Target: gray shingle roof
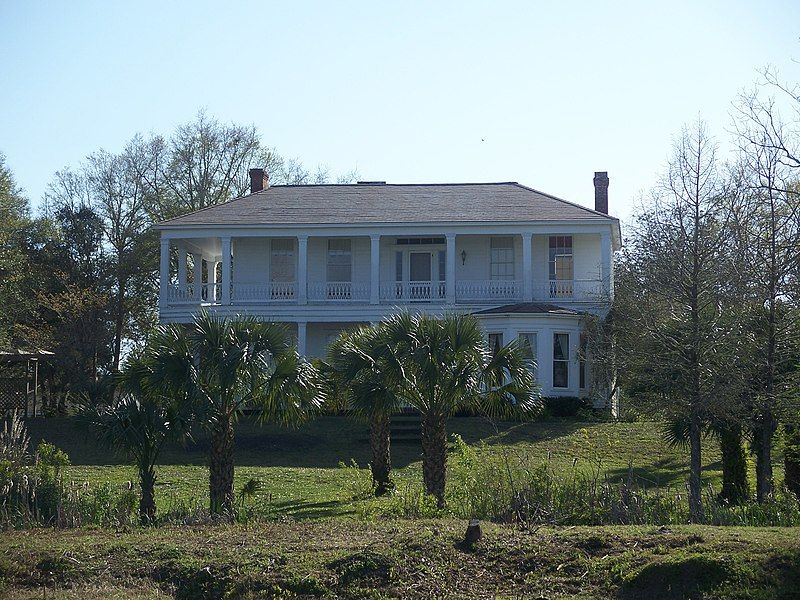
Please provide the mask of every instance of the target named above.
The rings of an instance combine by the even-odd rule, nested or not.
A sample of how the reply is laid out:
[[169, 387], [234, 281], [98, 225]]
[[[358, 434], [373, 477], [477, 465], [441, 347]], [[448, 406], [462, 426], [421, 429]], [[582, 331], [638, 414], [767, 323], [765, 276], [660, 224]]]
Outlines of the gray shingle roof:
[[514, 182], [500, 183], [432, 184], [375, 184], [272, 186], [263, 191], [165, 221], [161, 226], [202, 225], [284, 225], [437, 222], [494, 222], [592, 220], [614, 219], [609, 216], [537, 191]]
[[485, 309], [474, 313], [476, 315], [507, 314], [556, 314], [576, 316], [580, 314], [579, 312], [559, 306], [554, 304], [548, 303], [524, 302]]

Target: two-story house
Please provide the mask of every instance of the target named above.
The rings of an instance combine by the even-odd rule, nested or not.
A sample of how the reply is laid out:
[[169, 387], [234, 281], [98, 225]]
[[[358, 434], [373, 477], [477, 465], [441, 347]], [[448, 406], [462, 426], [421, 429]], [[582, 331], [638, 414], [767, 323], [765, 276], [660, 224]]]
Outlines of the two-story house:
[[250, 195], [161, 223], [160, 316], [162, 322], [188, 322], [201, 307], [219, 315], [251, 315], [288, 324], [297, 336], [298, 351], [309, 356], [323, 356], [330, 341], [344, 328], [378, 321], [401, 308], [440, 314], [447, 311], [472, 312], [480, 318], [492, 346], [518, 338], [537, 363], [537, 378], [546, 396], [586, 395], [591, 365], [581, 358], [583, 316], [587, 314], [606, 315], [613, 292], [613, 253], [621, 244], [619, 221], [608, 215], [608, 174], [595, 172], [595, 211], [515, 183], [395, 184], [374, 181], [348, 185], [270, 186], [263, 170], [252, 169]]

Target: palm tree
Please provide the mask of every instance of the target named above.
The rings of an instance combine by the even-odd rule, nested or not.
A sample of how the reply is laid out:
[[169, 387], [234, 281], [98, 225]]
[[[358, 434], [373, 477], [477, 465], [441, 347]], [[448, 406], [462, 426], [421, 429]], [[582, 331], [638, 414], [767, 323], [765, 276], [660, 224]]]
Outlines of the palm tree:
[[463, 314], [449, 314], [441, 318], [423, 314], [413, 315], [404, 311], [384, 321], [380, 327], [385, 350], [380, 362], [390, 385], [395, 386], [401, 398], [420, 412], [422, 417], [423, 473], [426, 492], [434, 496], [440, 508], [445, 505], [446, 454], [446, 419], [455, 412], [466, 407], [493, 417], [530, 413], [542, 407], [529, 363], [515, 341], [491, 352], [476, 316]]
[[386, 367], [381, 363], [388, 355], [379, 328], [375, 326], [365, 326], [353, 331], [345, 331], [331, 344], [325, 369], [332, 377], [335, 386], [343, 396], [347, 406], [359, 417], [370, 421], [371, 472], [376, 496], [384, 495], [394, 487], [391, 480], [390, 415], [402, 405], [397, 392], [385, 375]]
[[101, 442], [133, 459], [138, 472], [141, 490], [139, 509], [140, 523], [145, 524], [153, 523], [156, 513], [154, 487], [156, 479], [155, 465], [165, 442], [170, 439], [178, 439], [186, 435], [189, 429], [190, 409], [186, 404], [160, 395], [148, 385], [149, 369], [145, 359], [131, 359], [115, 378], [119, 396], [108, 405], [96, 404], [83, 415], [90, 426], [98, 435]]
[[214, 514], [233, 515], [235, 500], [233, 484], [234, 470], [234, 425], [244, 407], [259, 408], [261, 420], [286, 425], [296, 425], [303, 421], [311, 411], [319, 407], [323, 401], [316, 370], [298, 355], [291, 343], [288, 331], [281, 325], [249, 317], [219, 318], [202, 311], [189, 326], [170, 325], [160, 328], [153, 339], [150, 358], [154, 384], [177, 396], [186, 395], [194, 406], [195, 418], [211, 435], [209, 466], [210, 511]]

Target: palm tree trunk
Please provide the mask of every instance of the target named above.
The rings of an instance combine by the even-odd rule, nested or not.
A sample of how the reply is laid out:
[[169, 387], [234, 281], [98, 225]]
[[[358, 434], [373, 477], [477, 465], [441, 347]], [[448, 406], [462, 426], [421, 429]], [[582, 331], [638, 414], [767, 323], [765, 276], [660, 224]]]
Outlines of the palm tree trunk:
[[795, 425], [786, 425], [786, 447], [784, 453], [784, 479], [786, 488], [800, 499], [800, 428]]
[[145, 525], [151, 524], [155, 521], [156, 507], [154, 495], [154, 486], [156, 478], [154, 470], [150, 465], [140, 467], [140, 476], [141, 496], [139, 506], [139, 510], [140, 524]]
[[233, 488], [234, 468], [233, 454], [234, 448], [234, 435], [233, 424], [230, 417], [221, 415], [219, 420], [211, 431], [210, 478], [210, 512], [215, 515], [223, 515], [232, 518], [234, 513], [234, 505], [235, 501]]
[[370, 441], [372, 457], [371, 469], [373, 481], [375, 485], [375, 496], [382, 496], [394, 488], [390, 478], [391, 464], [390, 443], [390, 420], [387, 414], [376, 413], [372, 417], [370, 425]]
[[703, 518], [701, 480], [700, 476], [701, 472], [701, 425], [699, 417], [695, 414], [691, 418], [689, 437], [690, 439], [690, 464], [689, 487], [689, 509], [691, 522], [696, 523], [702, 522]]
[[747, 500], [749, 493], [749, 487], [747, 477], [747, 466], [746, 457], [742, 441], [742, 430], [739, 424], [723, 424], [719, 430], [723, 477], [722, 489], [720, 494], [720, 498], [732, 504], [740, 504]]
[[423, 467], [423, 476], [426, 493], [432, 495], [436, 498], [438, 507], [442, 509], [445, 505], [445, 488], [447, 455], [446, 442], [446, 419], [443, 414], [429, 413], [423, 416], [422, 429]]

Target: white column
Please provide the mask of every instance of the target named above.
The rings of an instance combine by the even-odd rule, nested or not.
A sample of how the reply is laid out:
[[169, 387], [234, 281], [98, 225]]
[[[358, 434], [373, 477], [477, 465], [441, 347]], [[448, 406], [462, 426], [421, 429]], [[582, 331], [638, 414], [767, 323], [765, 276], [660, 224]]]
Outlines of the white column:
[[178, 288], [182, 293], [186, 291], [187, 279], [188, 279], [187, 270], [187, 253], [186, 248], [183, 242], [177, 242], [178, 258]]
[[380, 266], [380, 235], [370, 235], [371, 249], [371, 260], [370, 264], [371, 268], [371, 277], [370, 304], [379, 304]]
[[456, 234], [449, 232], [446, 236], [446, 271], [445, 275], [446, 283], [446, 302], [449, 304], [454, 304], [456, 300], [456, 283], [455, 279], [456, 263]]
[[307, 322], [303, 321], [297, 322], [297, 350], [299, 355], [304, 356], [306, 353], [307, 329]]
[[522, 232], [522, 239], [523, 261], [523, 300], [530, 303], [533, 299], [533, 280], [532, 257], [532, 232]]
[[212, 259], [210, 261], [206, 260], [207, 266], [207, 278], [209, 284], [217, 284], [217, 266], [218, 262], [217, 257], [209, 257]]
[[161, 238], [160, 243], [160, 274], [159, 301], [162, 311], [166, 306], [168, 302], [168, 298], [170, 282], [169, 272], [170, 260], [170, 241], [166, 238]]
[[307, 235], [302, 235], [297, 237], [298, 243], [298, 265], [297, 274], [298, 296], [298, 304], [307, 304], [307, 259], [308, 237]]
[[231, 302], [231, 236], [221, 237], [221, 279], [220, 302], [223, 305], [229, 305]]
[[192, 253], [194, 266], [193, 273], [194, 297], [198, 302], [202, 300], [202, 268], [203, 256], [199, 253]]
[[610, 232], [605, 232], [601, 234], [601, 270], [602, 290], [604, 294], [609, 294], [609, 298], [613, 298], [613, 293], [611, 277], [612, 267], [612, 253], [611, 236]]
[[211, 303], [216, 303], [219, 296], [219, 292], [217, 289], [217, 267], [218, 261], [216, 256], [211, 256], [209, 260], [206, 261], [207, 269], [207, 282], [208, 284], [207, 301]]

